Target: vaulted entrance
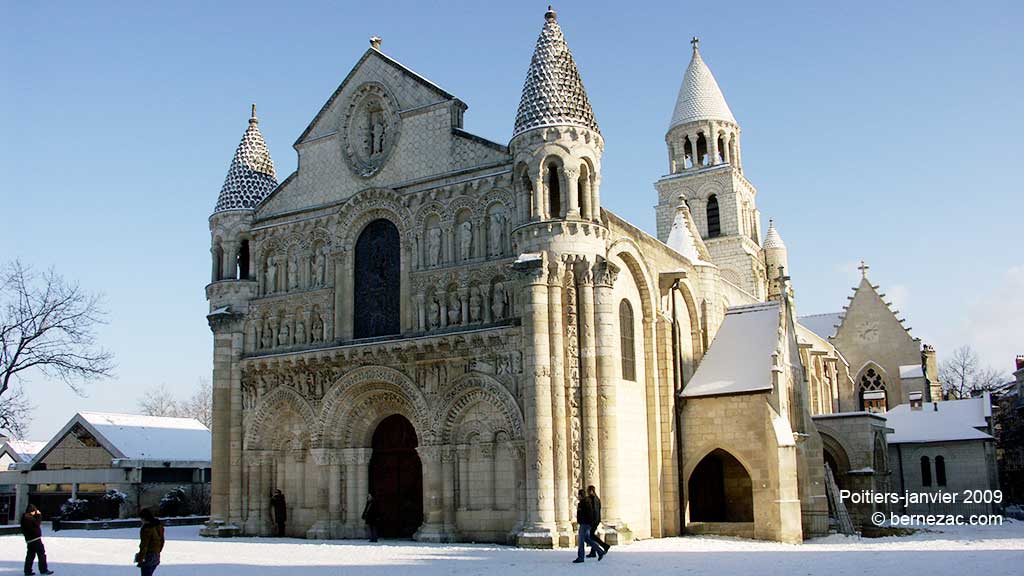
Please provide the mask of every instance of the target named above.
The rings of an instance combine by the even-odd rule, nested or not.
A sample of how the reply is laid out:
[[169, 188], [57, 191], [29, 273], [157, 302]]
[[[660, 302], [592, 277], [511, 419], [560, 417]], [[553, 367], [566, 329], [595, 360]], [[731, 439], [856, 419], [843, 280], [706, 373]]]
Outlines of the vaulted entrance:
[[751, 479], [742, 464], [734, 457], [724, 450], [716, 449], [702, 459], [691, 474], [688, 484], [690, 522], [753, 522], [753, 503]]
[[418, 442], [414, 427], [405, 417], [397, 414], [385, 418], [377, 427], [372, 438], [372, 455], [369, 467], [369, 490], [379, 504], [381, 516], [379, 526], [380, 537], [407, 538], [413, 535], [423, 521], [422, 478], [422, 468], [416, 449]]

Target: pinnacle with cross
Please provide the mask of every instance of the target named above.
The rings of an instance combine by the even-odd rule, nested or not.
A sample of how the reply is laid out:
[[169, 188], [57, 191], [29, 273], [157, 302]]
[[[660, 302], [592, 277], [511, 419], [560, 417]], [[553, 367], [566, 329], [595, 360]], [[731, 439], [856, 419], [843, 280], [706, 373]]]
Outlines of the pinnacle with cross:
[[860, 265], [858, 268], [861, 271], [863, 279], [867, 277], [867, 271], [870, 267], [863, 261], [865, 260], [861, 260]]
[[690, 42], [692, 46], [694, 51], [698, 50], [699, 41], [700, 41], [698, 37], [697, 36], [693, 36]]

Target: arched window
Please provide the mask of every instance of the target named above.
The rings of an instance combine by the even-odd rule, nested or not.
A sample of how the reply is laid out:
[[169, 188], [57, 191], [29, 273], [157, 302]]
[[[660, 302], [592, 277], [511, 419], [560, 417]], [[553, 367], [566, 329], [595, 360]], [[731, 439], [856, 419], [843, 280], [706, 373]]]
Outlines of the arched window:
[[217, 281], [223, 279], [223, 269], [222, 271], [224, 256], [224, 252], [221, 244], [218, 240], [214, 248], [212, 256], [213, 260], [212, 265], [212, 281]]
[[237, 260], [238, 274], [238, 279], [245, 280], [249, 279], [250, 261], [250, 255], [249, 240], [243, 239], [240, 244]]
[[585, 218], [591, 218], [589, 176], [589, 170], [588, 166], [585, 162], [580, 165], [579, 175], [577, 183], [577, 199], [578, 205], [581, 215]]
[[720, 216], [718, 200], [716, 195], [711, 195], [708, 199], [706, 211], [707, 221], [708, 237], [711, 238], [717, 237], [721, 235]]
[[880, 374], [873, 368], [869, 368], [861, 377], [860, 382], [860, 390], [861, 410], [876, 413], [883, 413], [887, 411], [887, 394], [885, 384]]
[[619, 311], [621, 356], [622, 360], [622, 378], [625, 380], [636, 381], [636, 366], [634, 328], [634, 319], [633, 310], [628, 300], [624, 299], [620, 303]]
[[400, 254], [399, 233], [394, 224], [383, 218], [369, 223], [360, 234], [355, 246], [354, 293], [354, 310], [353, 338], [364, 338], [396, 334], [400, 333]]
[[935, 470], [936, 482], [937, 486], [946, 486], [946, 473], [944, 461], [944, 456], [935, 456]]
[[931, 473], [930, 460], [928, 456], [923, 456], [920, 461], [921, 473], [921, 484], [926, 487], [931, 486], [932, 482]]
[[561, 211], [561, 203], [560, 180], [558, 168], [556, 164], [552, 163], [547, 166], [546, 178], [548, 187], [549, 215], [550, 218], [558, 218], [562, 216]]

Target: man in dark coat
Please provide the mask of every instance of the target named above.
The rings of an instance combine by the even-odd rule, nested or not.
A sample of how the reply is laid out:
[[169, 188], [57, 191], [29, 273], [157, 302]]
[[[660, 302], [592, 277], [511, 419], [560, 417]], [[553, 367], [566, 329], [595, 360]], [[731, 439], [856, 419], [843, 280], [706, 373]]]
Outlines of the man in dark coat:
[[27, 550], [24, 568], [24, 574], [29, 575], [34, 574], [32, 569], [36, 556], [38, 559], [40, 573], [45, 575], [54, 574], [48, 569], [45, 549], [42, 540], [41, 515], [38, 509], [33, 505], [29, 504], [20, 521], [21, 530], [27, 545]]
[[[589, 485], [587, 490], [588, 496], [591, 502], [593, 510], [593, 523], [591, 527], [591, 539], [600, 546], [604, 553], [607, 553], [610, 546], [597, 535], [597, 530], [602, 520], [601, 509], [601, 502], [596, 492], [595, 486]], [[586, 557], [597, 557], [597, 549], [592, 546], [590, 552]]]
[[370, 542], [378, 542], [378, 525], [380, 517], [380, 503], [374, 498], [372, 494], [368, 493], [367, 498], [362, 517], [368, 528]]
[[282, 538], [285, 534], [285, 525], [287, 516], [286, 501], [284, 496], [280, 489], [275, 489], [271, 499], [271, 507], [273, 514], [273, 518], [276, 528], [276, 535]]
[[584, 489], [578, 491], [578, 499], [576, 517], [579, 528], [578, 537], [578, 556], [572, 563], [581, 563], [585, 562], [584, 553], [585, 544], [589, 544], [591, 549], [597, 549], [597, 557], [600, 562], [606, 552], [596, 544], [592, 539], [591, 534], [591, 530], [593, 523], [593, 506]]

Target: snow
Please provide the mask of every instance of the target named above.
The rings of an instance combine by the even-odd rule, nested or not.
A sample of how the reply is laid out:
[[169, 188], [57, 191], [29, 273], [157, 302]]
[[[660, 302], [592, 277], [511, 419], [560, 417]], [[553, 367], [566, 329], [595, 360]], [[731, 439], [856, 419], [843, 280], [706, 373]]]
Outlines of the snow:
[[923, 367], [918, 364], [914, 365], [903, 365], [899, 367], [900, 379], [917, 378], [924, 377]]
[[773, 355], [778, 344], [779, 306], [777, 302], [766, 303], [730, 308], [707, 352], [690, 381], [681, 393], [683, 397], [696, 397], [772, 390], [771, 372]]
[[960, 400], [952, 400], [924, 404], [921, 410], [911, 410], [909, 404], [902, 404], [884, 413], [888, 426], [896, 431], [887, 436], [888, 444], [937, 442], [964, 440], [987, 440], [993, 437], [977, 428], [988, 428], [986, 418], [991, 415], [990, 400], [986, 397]]
[[41, 441], [19, 440], [12, 439], [7, 441], [7, 445], [20, 456], [23, 462], [28, 462], [41, 450], [46, 446], [47, 442]]
[[[586, 572], [617, 575], [748, 574], [763, 576], [826, 574], [830, 576], [860, 576], [864, 574], [897, 574], [904, 576], [957, 574], [1018, 575], [1024, 558], [1024, 522], [1008, 521], [1000, 527], [958, 527], [917, 533], [910, 536], [870, 539], [833, 535], [794, 545], [722, 537], [700, 536], [646, 540], [613, 549], [600, 564], [588, 559]], [[497, 576], [552, 575], [581, 569], [570, 566], [576, 550], [529, 550], [493, 545], [451, 544], [427, 544], [404, 541], [385, 541], [375, 545], [362, 541], [326, 541], [260, 538], [208, 539], [198, 537], [198, 526], [166, 527], [166, 541], [158, 576], [213, 575], [282, 576], [300, 573], [313, 576], [405, 575], [438, 576], [453, 574]], [[123, 576], [139, 574], [131, 561], [138, 548], [138, 528], [102, 531], [64, 531], [54, 534], [46, 530], [43, 538], [52, 569], [60, 576]], [[26, 546], [21, 536], [0, 536], [0, 573], [19, 573]]]
[[701, 259], [694, 237], [688, 225], [686, 215], [684, 210], [678, 210], [674, 218], [673, 224], [666, 241], [667, 245], [681, 255], [685, 257], [693, 264], [705, 264]]
[[842, 322], [842, 313], [827, 313], [823, 314], [809, 315], [798, 318], [798, 323], [826, 340], [835, 336], [838, 327]]
[[209, 430], [197, 420], [189, 418], [177, 418], [91, 412], [80, 412], [79, 415], [118, 450], [126, 459], [147, 460], [209, 461], [211, 457], [211, 435]]

